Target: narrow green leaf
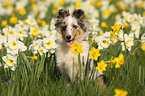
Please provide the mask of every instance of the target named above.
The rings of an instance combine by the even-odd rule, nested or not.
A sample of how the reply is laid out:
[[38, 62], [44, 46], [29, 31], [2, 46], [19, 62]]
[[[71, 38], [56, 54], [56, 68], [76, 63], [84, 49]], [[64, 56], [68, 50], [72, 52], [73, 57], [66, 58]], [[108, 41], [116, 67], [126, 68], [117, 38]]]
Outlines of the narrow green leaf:
[[30, 64], [25, 54], [23, 52], [22, 55], [24, 62], [28, 65], [26, 66], [30, 67]]
[[39, 80], [40, 75], [44, 68], [45, 56], [45, 54], [43, 54], [43, 57], [42, 55], [41, 60], [38, 68], [37, 77]]
[[32, 72], [30, 73], [34, 73], [32, 71], [31, 65], [26, 56], [23, 52], [22, 54], [22, 57], [26, 66], [26, 68], [27, 68]]
[[11, 94], [9, 95], [14, 96], [13, 93], [14, 95], [15, 84], [13, 84], [11, 90]]
[[80, 54], [79, 52], [78, 58], [78, 62], [80, 75], [80, 82], [81, 80], [81, 61]]

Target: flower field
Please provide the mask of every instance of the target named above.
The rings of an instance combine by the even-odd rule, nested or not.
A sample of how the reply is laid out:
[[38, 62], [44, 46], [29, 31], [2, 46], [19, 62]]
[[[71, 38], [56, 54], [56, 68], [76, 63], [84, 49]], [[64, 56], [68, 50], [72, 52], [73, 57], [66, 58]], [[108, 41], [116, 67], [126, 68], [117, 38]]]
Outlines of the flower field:
[[[82, 96], [145, 96], [145, 0], [0, 0], [0, 96], [24, 96], [28, 95], [45, 96], [77, 96], [75, 95]], [[55, 27], [55, 18], [59, 9], [67, 9], [71, 12], [75, 9], [84, 9], [87, 20], [88, 26], [88, 39], [90, 46], [89, 55], [88, 59], [93, 60], [95, 65], [94, 70], [105, 73], [109, 79], [110, 83], [106, 88], [102, 87], [103, 84], [99, 84], [95, 81], [90, 79], [88, 81], [84, 76], [84, 80], [79, 82], [75, 81], [69, 83], [64, 80], [57, 66], [55, 53], [57, 46], [57, 31]], [[78, 55], [79, 59], [84, 59], [79, 55], [84, 51], [80, 48], [84, 45], [76, 43], [70, 46], [72, 49], [71, 53], [77, 55]]]

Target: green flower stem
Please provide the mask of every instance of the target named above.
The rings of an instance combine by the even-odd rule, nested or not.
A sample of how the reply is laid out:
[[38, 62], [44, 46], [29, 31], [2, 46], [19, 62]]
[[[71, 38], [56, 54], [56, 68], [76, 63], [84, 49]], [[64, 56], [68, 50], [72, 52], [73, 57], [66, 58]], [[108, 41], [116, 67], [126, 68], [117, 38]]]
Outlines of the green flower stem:
[[78, 62], [80, 75], [80, 82], [81, 80], [81, 63], [80, 54], [79, 52], [78, 58]]
[[73, 70], [72, 77], [72, 81], [74, 81], [74, 57], [73, 59]]
[[[90, 53], [88, 53], [86, 65], [85, 72], [85, 76], [87, 76], [88, 70], [88, 69], [90, 66], [91, 59], [88, 57], [90, 57], [89, 54]], [[89, 45], [89, 52], [91, 48]]]
[[91, 72], [91, 75], [90, 75], [89, 79], [90, 81], [92, 76], [92, 80], [94, 78], [95, 70], [96, 70], [94, 66]]
[[124, 32], [123, 34], [124, 43], [125, 49], [126, 50], [127, 50], [125, 42]]
[[85, 74], [84, 63], [84, 57], [83, 55], [82, 59], [83, 71], [83, 80], [85, 76]]

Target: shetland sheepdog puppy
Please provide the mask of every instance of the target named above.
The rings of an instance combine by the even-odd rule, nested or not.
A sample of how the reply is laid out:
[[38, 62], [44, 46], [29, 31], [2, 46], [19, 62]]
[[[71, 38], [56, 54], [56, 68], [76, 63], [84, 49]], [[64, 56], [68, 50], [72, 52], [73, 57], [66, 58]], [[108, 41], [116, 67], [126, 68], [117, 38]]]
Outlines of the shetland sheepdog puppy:
[[[81, 59], [84, 55], [84, 65], [86, 68], [87, 59], [89, 48], [89, 43], [85, 39], [88, 34], [87, 29], [87, 24], [85, 14], [83, 10], [79, 9], [75, 9], [70, 15], [69, 10], [64, 9], [60, 9], [57, 14], [56, 21], [55, 25], [58, 31], [57, 33], [58, 43], [58, 47], [56, 50], [56, 55], [57, 65], [62, 73], [63, 78], [71, 81], [75, 79], [75, 77], [77, 77], [79, 78], [80, 76], [81, 75], [82, 79], [81, 77], [82, 81], [84, 77], [83, 72], [83, 68], [81, 74], [80, 74], [79, 75], [78, 55], [77, 57], [75, 54], [71, 53], [71, 49], [70, 45], [74, 44], [76, 42], [83, 45], [82, 49], [83, 51], [83, 53], [80, 53]], [[106, 75], [102, 73], [99, 73], [96, 69], [96, 71], [93, 77], [95, 77], [92, 79], [96, 79], [96, 75], [98, 78], [98, 76], [102, 78], [103, 81], [107, 80], [106, 79]], [[91, 77], [91, 72], [93, 68], [93, 66], [95, 67], [92, 60], [92, 62], [90, 62], [89, 70], [89, 74]]]

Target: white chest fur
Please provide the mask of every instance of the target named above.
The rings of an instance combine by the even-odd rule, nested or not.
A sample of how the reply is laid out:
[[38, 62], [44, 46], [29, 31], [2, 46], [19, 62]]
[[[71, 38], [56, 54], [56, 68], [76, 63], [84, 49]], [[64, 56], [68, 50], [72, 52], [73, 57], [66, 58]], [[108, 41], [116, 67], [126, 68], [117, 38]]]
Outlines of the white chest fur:
[[[71, 80], [72, 80], [72, 74], [74, 74], [74, 75], [73, 79], [75, 77], [79, 70], [78, 63], [78, 56], [77, 56], [73, 53], [71, 53], [71, 47], [69, 47], [64, 43], [60, 43], [58, 46], [56, 53], [57, 61], [57, 65], [61, 71], [63, 75], [68, 75]], [[84, 57], [84, 61], [86, 64], [89, 47], [89, 45], [87, 41], [83, 41], [81, 44], [83, 45], [82, 50], [83, 48], [83, 53], [81, 53], [81, 57], [85, 56]]]

